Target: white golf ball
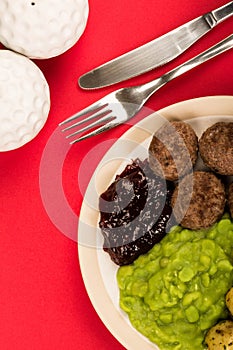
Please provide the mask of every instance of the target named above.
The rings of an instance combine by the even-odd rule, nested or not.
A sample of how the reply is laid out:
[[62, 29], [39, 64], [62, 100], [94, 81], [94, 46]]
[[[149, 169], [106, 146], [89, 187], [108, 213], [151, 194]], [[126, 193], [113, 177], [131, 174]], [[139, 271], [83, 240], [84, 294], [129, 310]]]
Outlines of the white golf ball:
[[88, 0], [19, 0], [15, 1], [11, 0], [0, 0], [0, 41], [4, 46], [31, 58], [43, 59], [53, 57], [61, 54], [73, 46], [78, 40], [84, 31], [87, 21], [89, 11]]
[[28, 58], [20, 54], [7, 50], [0, 50], [0, 151], [9, 151], [20, 147], [33, 139], [37, 135], [44, 125], [48, 116], [50, 108], [50, 98], [49, 87], [45, 78], [40, 69]]

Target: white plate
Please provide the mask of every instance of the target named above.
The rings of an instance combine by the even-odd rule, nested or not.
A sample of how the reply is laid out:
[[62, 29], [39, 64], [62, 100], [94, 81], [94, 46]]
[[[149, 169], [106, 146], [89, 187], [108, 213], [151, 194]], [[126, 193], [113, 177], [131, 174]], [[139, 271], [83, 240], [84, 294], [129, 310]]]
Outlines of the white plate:
[[138, 123], [125, 133], [110, 149], [103, 158], [97, 168], [89, 184], [85, 195], [80, 214], [78, 232], [78, 245], [80, 266], [85, 286], [91, 301], [96, 311], [103, 322], [108, 329], [123, 346], [130, 350], [140, 350], [159, 349], [156, 345], [152, 343], [134, 329], [128, 320], [127, 316], [120, 309], [118, 305], [118, 289], [116, 281], [116, 272], [118, 268], [110, 259], [108, 254], [102, 250], [102, 237], [98, 225], [99, 216], [98, 211], [98, 199], [100, 194], [105, 191], [117, 173], [119, 174], [124, 168], [126, 164], [136, 157], [143, 159], [147, 157], [147, 151], [150, 140], [153, 133], [163, 122], [164, 118], [171, 120], [185, 120], [192, 125], [198, 136], [209, 126], [218, 121], [233, 121], [233, 96], [210, 96], [181, 102], [163, 109], [147, 117]]

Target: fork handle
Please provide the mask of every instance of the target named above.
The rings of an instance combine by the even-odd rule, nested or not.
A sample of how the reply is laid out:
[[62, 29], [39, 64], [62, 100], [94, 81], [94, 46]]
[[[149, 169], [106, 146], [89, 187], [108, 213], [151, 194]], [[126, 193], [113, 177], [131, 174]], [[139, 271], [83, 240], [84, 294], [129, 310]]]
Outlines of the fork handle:
[[167, 81], [169, 81], [179, 76], [195, 67], [199, 66], [199, 65], [232, 48], [233, 46], [233, 34], [232, 34], [217, 44], [186, 62], [182, 64], [173, 70], [165, 74], [164, 77]]
[[198, 55], [182, 64], [174, 69], [166, 73], [159, 78], [147, 83], [142, 86], [144, 91], [146, 90], [148, 94], [148, 98], [157, 90], [168, 82], [196, 67], [203, 63], [220, 54], [232, 48], [233, 46], [233, 34], [232, 34], [217, 44], [213, 46], [207, 50]]

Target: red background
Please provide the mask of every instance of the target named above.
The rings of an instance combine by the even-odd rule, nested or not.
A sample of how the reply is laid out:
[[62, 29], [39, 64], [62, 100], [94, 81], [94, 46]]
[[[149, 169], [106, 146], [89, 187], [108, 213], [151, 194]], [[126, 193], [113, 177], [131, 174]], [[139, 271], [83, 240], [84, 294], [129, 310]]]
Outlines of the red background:
[[[17, 150], [0, 154], [0, 211], [1, 215], [0, 236], [0, 349], [4, 350], [91, 349], [123, 349], [101, 322], [90, 302], [83, 283], [80, 271], [76, 243], [68, 238], [55, 227], [44, 209], [40, 194], [39, 183], [39, 168], [42, 154], [48, 140], [59, 122], [116, 88], [114, 87], [86, 92], [77, 87], [77, 78], [90, 69], [133, 48], [157, 37], [191, 19], [224, 4], [224, 1], [166, 0], [161, 1], [129, 0], [108, 1], [104, 0], [89, 0], [90, 11], [88, 22], [85, 32], [76, 45], [63, 55], [49, 60], [35, 61], [42, 70], [50, 86], [51, 94], [51, 110], [47, 123], [38, 136], [30, 143]], [[166, 86], [148, 101], [147, 106], [155, 110], [180, 101], [203, 96], [218, 95], [233, 95], [233, 51], [228, 51]], [[128, 126], [121, 126], [116, 130], [73, 146], [66, 159], [63, 170], [63, 186], [70, 205], [78, 216], [82, 199], [82, 195], [77, 184], [79, 166], [83, 158], [98, 142], [116, 137], [124, 132]], [[138, 84], [154, 78], [226, 37], [232, 33], [233, 17], [217, 27], [179, 58], [167, 65], [144, 75], [130, 80], [127, 84]], [[92, 171], [103, 154], [99, 154], [90, 161], [90, 170], [83, 182], [87, 184]], [[126, 85], [122, 82], [118, 87]]]

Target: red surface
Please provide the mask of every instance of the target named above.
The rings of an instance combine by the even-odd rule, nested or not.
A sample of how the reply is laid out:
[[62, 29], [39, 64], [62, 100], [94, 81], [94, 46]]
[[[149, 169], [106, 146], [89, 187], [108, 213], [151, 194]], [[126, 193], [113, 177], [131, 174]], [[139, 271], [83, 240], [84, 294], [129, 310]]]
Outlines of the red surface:
[[[115, 349], [119, 350], [123, 348], [104, 326], [94, 310], [86, 293], [79, 267], [76, 242], [70, 239], [56, 227], [47, 214], [41, 198], [39, 184], [39, 169], [44, 147], [60, 121], [111, 91], [116, 87], [87, 92], [79, 89], [76, 84], [78, 76], [90, 69], [110, 59], [152, 39], [201, 14], [226, 3], [219, 0], [200, 1], [190, 0], [137, 1], [133, 0], [112, 2], [103, 0], [90, 0], [90, 13], [87, 27], [79, 42], [66, 53], [56, 58], [36, 62], [43, 71], [51, 89], [51, 111], [46, 125], [34, 140], [20, 149], [0, 154], [0, 210], [1, 214], [0, 237], [0, 350], [60, 350]], [[146, 105], [152, 109], [156, 110], [179, 101], [208, 95], [233, 95], [233, 51], [229, 51], [196, 69], [173, 82], [152, 97]], [[67, 156], [62, 170], [64, 191], [68, 201], [76, 216], [79, 212], [82, 200], [82, 194], [94, 168], [104, 152], [116, 137], [126, 130], [127, 126], [122, 126], [116, 130], [73, 146]], [[232, 33], [233, 17], [216, 28], [181, 57], [166, 66], [140, 77], [132, 79], [128, 84], [137, 84], [155, 77], [219, 41]], [[82, 167], [86, 154], [90, 154], [90, 167], [86, 168], [85, 175]], [[102, 147], [96, 153], [91, 151], [101, 142]], [[80, 168], [82, 177], [80, 180], [81, 190], [78, 186], [78, 175]], [[54, 208], [59, 207], [59, 203], [54, 202]], [[54, 154], [54, 159], [60, 156]], [[126, 85], [122, 83], [118, 87]]]

